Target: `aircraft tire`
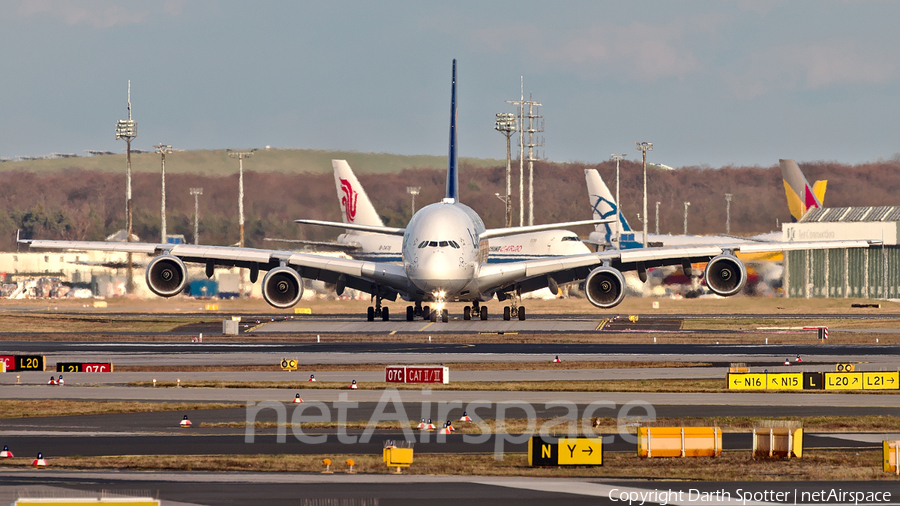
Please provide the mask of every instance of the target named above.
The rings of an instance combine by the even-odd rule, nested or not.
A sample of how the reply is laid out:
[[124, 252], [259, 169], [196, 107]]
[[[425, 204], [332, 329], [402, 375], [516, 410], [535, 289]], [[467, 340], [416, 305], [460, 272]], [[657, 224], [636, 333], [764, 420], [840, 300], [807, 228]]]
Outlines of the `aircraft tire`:
[[414, 319], [414, 310], [413, 306], [407, 306], [406, 311], [406, 321], [413, 321]]
[[467, 321], [471, 320], [471, 307], [469, 306], [465, 306], [464, 309], [463, 320]]
[[428, 318], [429, 318], [431, 322], [436, 322], [437, 320], [437, 312], [435, 311], [431, 311]]
[[487, 307], [482, 306], [480, 310], [480, 317], [482, 321], [487, 321], [488, 319], [488, 312]]
[[382, 318], [385, 322], [389, 321], [389, 308], [387, 307], [383, 307], [382, 310]]
[[427, 306], [423, 306], [422, 313], [423, 320], [427, 320], [430, 319], [431, 309], [430, 311], [430, 306], [425, 305]]
[[506, 306], [508, 307], [504, 307], [503, 318], [504, 321], [510, 321], [511, 319], [511, 311], [510, 307]]
[[441, 317], [442, 321], [442, 322], [447, 323], [449, 320], [449, 310], [447, 309], [443, 309]]
[[519, 306], [518, 311], [518, 319], [521, 321], [525, 321], [526, 317], [526, 313], [525, 308], [524, 306]]
[[375, 312], [374, 307], [370, 306], [367, 309], [367, 321], [372, 322], [374, 321], [375, 317]]

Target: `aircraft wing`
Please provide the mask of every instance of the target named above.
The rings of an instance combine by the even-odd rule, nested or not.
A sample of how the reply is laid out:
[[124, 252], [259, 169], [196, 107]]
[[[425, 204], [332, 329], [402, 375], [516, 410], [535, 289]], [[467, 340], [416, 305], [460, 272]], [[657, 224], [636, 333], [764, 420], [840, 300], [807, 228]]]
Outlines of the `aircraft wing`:
[[329, 283], [340, 283], [345, 286], [395, 301], [397, 295], [406, 295], [410, 290], [409, 280], [401, 265], [329, 257], [318, 255], [275, 250], [218, 246], [88, 241], [20, 240], [20, 244], [28, 244], [31, 248], [43, 249], [126, 252], [151, 255], [169, 254], [187, 263], [197, 263], [215, 266], [241, 267], [251, 269], [251, 279], [254, 272], [265, 271], [284, 265], [294, 267], [302, 278], [319, 280]]
[[330, 241], [316, 241], [296, 239], [270, 238], [264, 238], [264, 241], [294, 244], [299, 244], [307, 246], [312, 246], [320, 250], [329, 251], [352, 252], [360, 251], [363, 248], [358, 244], [347, 244]]
[[708, 261], [719, 255], [731, 252], [753, 253], [865, 247], [880, 243], [876, 241], [846, 241], [772, 242], [764, 243], [737, 243], [731, 244], [613, 250], [565, 257], [498, 264], [487, 264], [482, 266], [479, 275], [479, 289], [484, 293], [508, 290], [518, 284], [524, 292], [548, 286], [548, 277], [557, 283], [562, 283], [584, 279], [591, 270], [605, 263], [618, 270], [624, 272], [669, 265], [682, 265]]
[[379, 226], [363, 225], [348, 223], [306, 219], [296, 219], [295, 223], [316, 225], [349, 230], [356, 230], [365, 232], [403, 236], [405, 232], [405, 228], [399, 228]]
[[563, 229], [583, 225], [594, 225], [614, 222], [614, 219], [597, 219], [579, 221], [516, 227], [511, 227], [492, 229], [487, 229], [479, 235], [480, 239], [486, 239], [548, 230]]

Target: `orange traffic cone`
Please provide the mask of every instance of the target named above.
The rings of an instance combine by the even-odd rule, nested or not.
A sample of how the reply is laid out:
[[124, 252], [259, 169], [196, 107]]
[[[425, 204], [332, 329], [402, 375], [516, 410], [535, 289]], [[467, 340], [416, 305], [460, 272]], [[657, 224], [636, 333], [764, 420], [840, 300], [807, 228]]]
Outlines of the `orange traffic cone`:
[[0, 458], [10, 458], [14, 457], [13, 453], [9, 450], [8, 445], [4, 445], [3, 449], [0, 453]]
[[185, 428], [190, 428], [192, 424], [190, 420], [188, 419], [188, 415], [184, 415], [183, 419], [180, 423], [180, 427]]
[[301, 398], [299, 393], [298, 392], [295, 396], [295, 397], [292, 402], [293, 403], [298, 404], [303, 402], [302, 398]]
[[42, 453], [39, 452], [37, 455], [37, 458], [33, 461], [32, 466], [36, 468], [43, 468], [47, 465], [45, 460], [43, 457]]
[[460, 419], [459, 421], [464, 422], [470, 422], [472, 421], [470, 417], [466, 414], [468, 413], [464, 411], [463, 415]]
[[356, 380], [352, 380], [352, 382], [349, 388], [352, 389], [358, 389], [358, 386]]

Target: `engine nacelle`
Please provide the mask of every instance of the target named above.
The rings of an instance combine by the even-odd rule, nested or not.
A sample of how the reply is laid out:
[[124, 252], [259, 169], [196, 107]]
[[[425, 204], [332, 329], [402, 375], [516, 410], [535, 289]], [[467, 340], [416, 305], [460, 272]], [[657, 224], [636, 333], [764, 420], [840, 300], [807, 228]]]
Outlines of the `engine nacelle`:
[[717, 256], [710, 260], [706, 267], [704, 275], [706, 283], [710, 290], [714, 293], [721, 296], [730, 296], [739, 293], [745, 285], [747, 278], [747, 273], [745, 267], [741, 261], [734, 256], [726, 253]]
[[151, 291], [157, 295], [164, 297], [171, 297], [182, 292], [187, 281], [186, 268], [183, 262], [177, 257], [167, 254], [156, 256], [148, 265], [146, 271], [146, 282]]
[[623, 300], [625, 293], [625, 281], [621, 272], [616, 269], [605, 266], [601, 266], [591, 271], [585, 281], [585, 293], [588, 299], [594, 306], [605, 309], [613, 307], [619, 304]]
[[269, 271], [265, 276], [262, 283], [262, 294], [265, 301], [272, 306], [281, 309], [289, 308], [295, 305], [301, 298], [304, 292], [302, 279], [294, 268], [287, 267], [278, 267]]

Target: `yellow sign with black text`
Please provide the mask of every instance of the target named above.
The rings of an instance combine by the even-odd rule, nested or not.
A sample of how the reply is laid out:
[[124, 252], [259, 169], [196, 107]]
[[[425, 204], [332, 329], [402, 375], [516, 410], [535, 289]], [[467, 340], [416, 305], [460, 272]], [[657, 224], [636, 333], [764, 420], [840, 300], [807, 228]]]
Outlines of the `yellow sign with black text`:
[[863, 372], [863, 388], [867, 390], [872, 389], [900, 389], [900, 372], [895, 371], [893, 372]]
[[863, 373], [859, 372], [852, 372], [850, 373], [826, 373], [825, 375], [824, 390], [852, 390], [863, 389]]
[[530, 466], [602, 466], [602, 438], [558, 438], [534, 436], [529, 439], [528, 452], [528, 461]]
[[767, 386], [766, 374], [754, 373], [741, 373], [737, 374], [728, 374], [728, 389], [745, 390], [764, 390]]
[[803, 390], [803, 372], [798, 373], [776, 373], [767, 375], [767, 388], [774, 390]]

